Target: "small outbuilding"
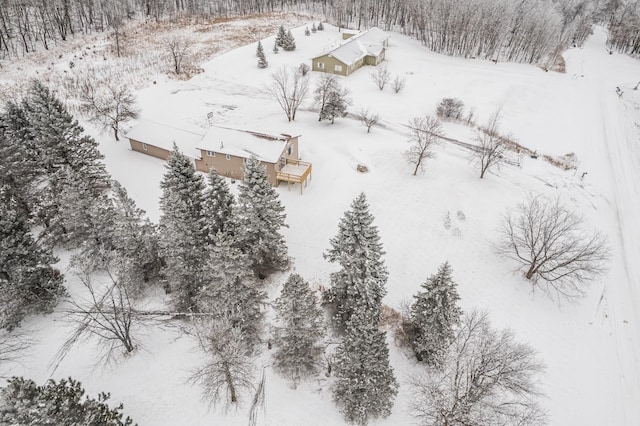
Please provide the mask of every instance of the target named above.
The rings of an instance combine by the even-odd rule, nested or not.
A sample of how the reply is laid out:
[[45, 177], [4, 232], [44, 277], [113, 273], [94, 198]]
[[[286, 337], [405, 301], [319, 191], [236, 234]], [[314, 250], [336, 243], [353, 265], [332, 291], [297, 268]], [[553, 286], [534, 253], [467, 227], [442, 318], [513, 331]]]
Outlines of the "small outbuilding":
[[337, 74], [345, 76], [349, 75], [364, 65], [371, 65], [375, 66], [381, 63], [385, 58], [386, 47], [389, 45], [389, 35], [385, 32], [375, 26], [369, 30], [354, 35], [350, 35], [342, 44], [327, 51], [316, 57], [312, 58], [312, 70], [315, 71]]

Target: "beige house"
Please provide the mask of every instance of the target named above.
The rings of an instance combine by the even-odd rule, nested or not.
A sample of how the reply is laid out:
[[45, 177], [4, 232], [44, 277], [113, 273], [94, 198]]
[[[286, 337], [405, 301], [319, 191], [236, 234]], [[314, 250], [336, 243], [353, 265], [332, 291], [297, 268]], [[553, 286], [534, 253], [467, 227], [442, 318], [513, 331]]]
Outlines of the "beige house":
[[272, 185], [276, 186], [281, 182], [296, 183], [305, 184], [311, 179], [312, 164], [299, 160], [298, 136], [283, 134], [269, 134], [260, 132], [216, 126], [206, 129], [182, 129], [151, 121], [141, 121], [125, 134], [130, 141], [132, 150], [166, 160], [170, 156], [174, 142], [184, 154], [194, 159], [194, 163], [197, 170], [207, 173], [214, 167], [220, 175], [239, 180], [244, 177], [244, 166], [249, 158], [255, 157], [265, 166], [268, 179]]
[[349, 75], [364, 65], [377, 65], [385, 59], [385, 50], [388, 45], [389, 39], [389, 35], [375, 26], [374, 28], [354, 35], [350, 33], [342, 34], [348, 36], [345, 42], [334, 48], [316, 57], [312, 58], [312, 70], [315, 71], [337, 74], [345, 76]]

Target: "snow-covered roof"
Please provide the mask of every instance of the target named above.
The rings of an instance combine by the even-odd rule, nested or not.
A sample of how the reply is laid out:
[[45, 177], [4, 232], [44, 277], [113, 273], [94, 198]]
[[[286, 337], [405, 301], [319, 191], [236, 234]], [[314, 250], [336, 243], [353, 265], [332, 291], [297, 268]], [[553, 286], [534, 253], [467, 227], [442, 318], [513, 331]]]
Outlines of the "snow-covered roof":
[[195, 158], [200, 158], [200, 151], [196, 148], [206, 131], [204, 129], [198, 128], [187, 130], [149, 120], [141, 120], [128, 131], [125, 136], [130, 139], [171, 151], [175, 142], [181, 152], [190, 157]]
[[198, 149], [245, 158], [249, 158], [253, 156], [262, 161], [273, 163], [277, 162], [292, 136], [283, 134], [278, 135], [225, 127], [213, 126], [207, 130], [197, 146]]
[[337, 59], [347, 65], [351, 65], [360, 59], [367, 55], [378, 56], [383, 49], [385, 43], [389, 37], [385, 32], [376, 27], [356, 35], [348, 39], [343, 43], [337, 47], [331, 49], [315, 57], [313, 59], [323, 56], [328, 55]]

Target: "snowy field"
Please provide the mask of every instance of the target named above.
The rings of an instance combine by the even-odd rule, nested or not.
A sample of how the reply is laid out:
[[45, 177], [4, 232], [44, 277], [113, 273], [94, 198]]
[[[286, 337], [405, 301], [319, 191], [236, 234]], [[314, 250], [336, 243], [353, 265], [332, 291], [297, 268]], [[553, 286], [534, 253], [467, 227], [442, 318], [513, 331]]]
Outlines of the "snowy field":
[[[567, 74], [548, 73], [534, 66], [459, 59], [430, 53], [416, 41], [393, 33], [386, 57], [389, 71], [406, 78], [406, 88], [397, 95], [388, 87], [381, 91], [372, 82], [366, 67], [339, 81], [351, 90], [353, 114], [363, 107], [380, 114], [383, 122], [369, 133], [353, 116], [331, 123], [319, 122], [310, 99], [290, 124], [266, 89], [272, 72], [284, 65], [297, 67], [342, 38], [334, 26], [305, 38], [304, 25], [293, 30], [298, 49], [273, 55], [273, 37], [263, 40], [269, 68], [257, 69], [254, 43], [215, 57], [201, 65], [204, 72], [184, 82], [157, 76], [156, 81], [137, 92], [143, 118], [180, 126], [207, 126], [207, 113], [212, 113], [211, 123], [237, 126], [260, 131], [299, 134], [301, 159], [313, 163], [313, 179], [302, 195], [282, 184], [278, 191], [285, 206], [289, 228], [284, 231], [295, 270], [315, 286], [327, 286], [333, 268], [322, 257], [344, 211], [360, 192], [366, 193], [384, 244], [389, 275], [386, 304], [398, 310], [445, 260], [451, 263], [464, 310], [487, 309], [494, 326], [513, 328], [518, 339], [533, 346], [547, 367], [541, 382], [551, 426], [640, 425], [639, 273], [633, 265], [640, 265], [640, 193], [640, 92], [632, 90], [640, 75], [640, 63], [620, 54], [608, 55], [605, 49], [606, 34], [599, 28], [583, 47], [565, 52]], [[143, 349], [113, 366], [94, 368], [96, 348], [90, 344], [76, 349], [53, 371], [51, 360], [68, 330], [61, 313], [29, 320], [27, 327], [39, 341], [29, 355], [10, 372], [40, 381], [71, 375], [82, 382], [89, 393], [108, 391], [140, 425], [246, 425], [248, 404], [228, 412], [210, 407], [200, 399], [200, 389], [187, 381], [200, 359], [195, 340], [173, 327], [146, 328]], [[559, 196], [565, 204], [584, 215], [588, 225], [608, 235], [613, 255], [609, 271], [576, 303], [555, 300], [532, 288], [510, 262], [495, 255], [493, 247], [502, 215], [531, 193]], [[417, 177], [402, 156], [408, 145], [403, 125], [416, 116], [435, 113], [435, 104], [444, 97], [458, 97], [475, 110], [476, 120], [482, 124], [496, 108], [502, 109], [500, 127], [527, 148], [555, 156], [575, 153], [578, 169], [565, 172], [539, 159], [523, 157], [521, 167], [506, 165], [480, 180], [466, 150], [444, 142]], [[266, 348], [255, 369], [267, 366], [266, 409], [259, 422], [266, 425], [341, 425], [344, 421], [331, 399], [330, 380], [322, 376], [292, 389], [268, 368], [270, 354]], [[100, 142], [108, 169], [155, 222], [158, 218], [159, 183], [165, 168], [163, 161], [131, 151], [126, 141], [118, 142], [87, 127]], [[394, 346], [391, 338], [391, 362], [401, 386], [391, 417], [375, 422], [380, 425], [410, 425], [408, 377], [415, 368], [413, 356]], [[473, 133], [460, 125], [445, 124], [446, 135], [470, 143]], [[274, 298], [286, 275], [270, 278], [267, 291]], [[369, 173], [357, 173], [357, 164], [367, 165]], [[312, 85], [321, 75], [311, 72]], [[445, 217], [450, 216], [451, 227], [445, 227]], [[616, 85], [625, 93], [619, 98]]]

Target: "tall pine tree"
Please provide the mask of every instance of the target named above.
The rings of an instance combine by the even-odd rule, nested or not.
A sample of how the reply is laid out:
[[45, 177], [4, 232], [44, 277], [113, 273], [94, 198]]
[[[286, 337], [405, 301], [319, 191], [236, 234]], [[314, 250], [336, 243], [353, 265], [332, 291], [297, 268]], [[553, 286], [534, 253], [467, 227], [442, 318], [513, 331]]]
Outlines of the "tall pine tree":
[[381, 313], [381, 300], [386, 294], [385, 286], [388, 274], [382, 258], [383, 252], [377, 227], [373, 225], [374, 216], [369, 212], [369, 208], [364, 192], [351, 203], [351, 208], [340, 221], [338, 234], [330, 240], [331, 247], [324, 255], [330, 262], [336, 263], [342, 268], [338, 271], [331, 274], [331, 286], [324, 294], [325, 301], [333, 305], [335, 310], [334, 320], [339, 328], [344, 328], [354, 313], [365, 310], [370, 312], [376, 324], [380, 319]]
[[295, 39], [292, 34], [290, 30], [284, 35], [283, 41], [281, 45], [284, 50], [287, 51], [292, 51], [296, 49], [296, 46]]
[[366, 425], [370, 420], [381, 417], [386, 417], [390, 414], [397, 391], [398, 385], [389, 362], [389, 352], [386, 340], [386, 332], [378, 331], [377, 322], [366, 312], [357, 312], [352, 315], [347, 327], [347, 331], [335, 354], [334, 368], [336, 379], [333, 389], [333, 397], [341, 407], [346, 421], [350, 423], [361, 425]]
[[268, 181], [265, 169], [256, 158], [247, 159], [243, 180], [239, 188], [237, 216], [237, 244], [244, 253], [248, 254], [253, 269], [257, 276], [262, 277], [272, 270], [285, 270], [288, 265], [288, 257], [286, 245], [280, 229], [286, 226], [284, 208], [281, 204], [277, 193]]
[[320, 339], [324, 336], [323, 311], [318, 307], [316, 299], [307, 282], [299, 274], [292, 274], [285, 283], [279, 297], [275, 302], [276, 317], [278, 324], [275, 329], [273, 343], [276, 349], [274, 354], [275, 368], [286, 377], [292, 379], [295, 385], [303, 378], [317, 373], [320, 362], [319, 358], [322, 353], [322, 348], [319, 344]]
[[259, 40], [256, 51], [256, 55], [258, 58], [258, 67], [261, 68], [265, 68], [268, 66], [268, 62], [266, 60], [263, 46]]
[[[121, 259], [128, 259], [120, 269], [120, 273], [127, 276], [129, 281], [140, 285], [158, 277], [160, 266], [158, 250], [158, 240], [155, 228], [142, 209], [138, 208], [133, 200], [129, 197], [125, 188], [121, 186], [119, 182], [114, 181], [112, 185], [112, 197], [114, 216], [113, 234], [112, 239], [113, 248]], [[129, 291], [134, 295], [139, 292], [142, 288], [130, 288]]]
[[31, 313], [47, 313], [51, 311], [60, 297], [64, 295], [63, 278], [62, 274], [50, 265], [58, 261], [49, 250], [38, 245], [33, 239], [30, 233], [28, 224], [18, 208], [16, 200], [12, 196], [4, 187], [0, 187], [0, 328], [11, 329], [19, 325], [25, 316]]
[[434, 275], [430, 276], [422, 286], [423, 291], [418, 292], [414, 297], [415, 300], [411, 307], [409, 338], [417, 358], [431, 365], [438, 365], [454, 336], [455, 329], [459, 325], [462, 312], [456, 303], [460, 300], [457, 290], [457, 286], [451, 275], [452, 271], [449, 263], [445, 262]]
[[177, 309], [188, 311], [195, 308], [195, 298], [204, 280], [204, 268], [207, 257], [207, 238], [203, 213], [203, 201], [204, 180], [196, 171], [192, 161], [178, 150], [175, 145], [166, 167], [167, 171], [161, 181], [162, 195], [160, 201], [161, 216], [159, 226], [159, 248], [165, 264], [164, 273], [168, 288], [173, 292]]
[[281, 25], [278, 30], [278, 32], [275, 39], [275, 46], [283, 47], [284, 44], [286, 40], [287, 33], [283, 25]]
[[90, 222], [90, 218], [86, 211], [89, 204], [92, 209], [100, 209], [100, 203], [104, 204], [104, 194], [109, 185], [109, 177], [104, 166], [101, 162], [102, 156], [98, 150], [96, 141], [84, 133], [83, 129], [51, 91], [40, 82], [34, 81], [20, 107], [21, 111], [15, 110], [7, 116], [10, 121], [8, 127], [12, 129], [11, 135], [21, 138], [29, 149], [30, 155], [35, 155], [39, 162], [39, 178], [37, 183], [39, 199], [35, 209], [38, 222], [45, 226], [45, 235], [52, 244], [63, 242], [75, 247], [82, 241], [97, 236], [91, 231], [100, 224], [96, 221]]
[[197, 303], [200, 311], [210, 312], [215, 314], [214, 318], [223, 318], [228, 321], [231, 327], [239, 329], [248, 346], [252, 348], [259, 339], [264, 315], [261, 308], [266, 298], [266, 294], [258, 289], [256, 280], [251, 270], [249, 259], [238, 249], [233, 247], [231, 238], [225, 234], [219, 233], [211, 249], [211, 257], [206, 267], [205, 280], [198, 294]]
[[208, 186], [205, 192], [204, 207], [205, 228], [210, 242], [212, 242], [218, 232], [229, 233], [233, 233], [234, 212], [235, 200], [224, 177], [221, 176], [212, 168], [208, 176]]

